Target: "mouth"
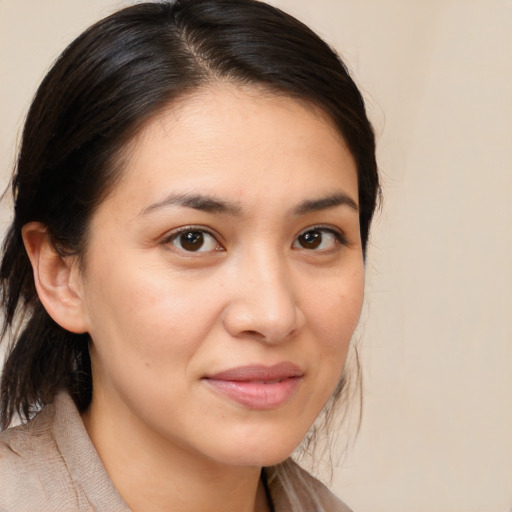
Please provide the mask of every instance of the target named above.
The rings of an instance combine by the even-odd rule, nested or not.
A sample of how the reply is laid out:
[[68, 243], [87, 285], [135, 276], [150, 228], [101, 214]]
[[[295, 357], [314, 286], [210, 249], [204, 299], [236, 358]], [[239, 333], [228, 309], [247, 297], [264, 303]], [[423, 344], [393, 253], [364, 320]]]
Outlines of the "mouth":
[[230, 369], [204, 377], [202, 380], [216, 392], [233, 401], [249, 409], [264, 410], [274, 409], [286, 403], [295, 393], [304, 376], [304, 372], [297, 366], [291, 363], [285, 362], [271, 366], [255, 365], [243, 366]]

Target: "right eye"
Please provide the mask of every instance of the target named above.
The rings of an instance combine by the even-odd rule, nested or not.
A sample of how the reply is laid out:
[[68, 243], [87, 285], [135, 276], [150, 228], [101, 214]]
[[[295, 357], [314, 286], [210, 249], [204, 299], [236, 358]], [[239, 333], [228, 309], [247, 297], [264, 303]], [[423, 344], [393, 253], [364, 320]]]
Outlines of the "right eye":
[[177, 249], [188, 252], [210, 252], [222, 250], [222, 246], [217, 241], [214, 236], [205, 230], [192, 228], [187, 228], [174, 233], [166, 239], [165, 243], [170, 244]]

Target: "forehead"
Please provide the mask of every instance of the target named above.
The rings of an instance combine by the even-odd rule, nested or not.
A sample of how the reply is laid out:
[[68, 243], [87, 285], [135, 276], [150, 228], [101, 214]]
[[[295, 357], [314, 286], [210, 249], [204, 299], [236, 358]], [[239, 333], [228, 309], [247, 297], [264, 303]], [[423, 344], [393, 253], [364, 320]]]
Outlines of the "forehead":
[[340, 134], [327, 114], [310, 103], [254, 87], [243, 87], [224, 84], [203, 88], [171, 105], [150, 120], [125, 151], [121, 182], [117, 188], [122, 189], [130, 181], [138, 195], [151, 188], [154, 194], [160, 187], [162, 195], [177, 187], [179, 192], [193, 192], [197, 188], [218, 188], [226, 185], [241, 198], [248, 192], [248, 188], [267, 187], [268, 193], [298, 181], [310, 185], [315, 182], [327, 189], [344, 183], [344, 187], [357, 193], [357, 175], [354, 161]]

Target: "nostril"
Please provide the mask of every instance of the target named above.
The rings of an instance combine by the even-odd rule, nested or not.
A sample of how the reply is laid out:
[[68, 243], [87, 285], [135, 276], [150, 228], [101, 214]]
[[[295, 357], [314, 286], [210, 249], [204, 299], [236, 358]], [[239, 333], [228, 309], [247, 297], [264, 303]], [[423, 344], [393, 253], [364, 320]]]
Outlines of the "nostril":
[[251, 339], [268, 344], [275, 344], [294, 338], [298, 330], [294, 329], [289, 332], [285, 333], [281, 332], [277, 332], [267, 331], [269, 332], [254, 330], [245, 330], [241, 331], [238, 337], [244, 338]]
[[242, 332], [244, 333], [243, 334], [247, 336], [259, 338], [263, 339], [265, 338], [264, 334], [261, 333], [255, 330], [246, 330]]

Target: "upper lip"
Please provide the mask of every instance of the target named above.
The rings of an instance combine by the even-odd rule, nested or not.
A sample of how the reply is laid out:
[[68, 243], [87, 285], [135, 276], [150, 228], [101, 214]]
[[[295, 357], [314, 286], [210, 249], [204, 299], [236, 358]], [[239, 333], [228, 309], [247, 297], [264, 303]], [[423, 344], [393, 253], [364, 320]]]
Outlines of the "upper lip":
[[289, 378], [296, 378], [301, 377], [305, 374], [300, 367], [290, 362], [283, 362], [270, 366], [262, 365], [250, 365], [235, 367], [216, 373], [207, 375], [205, 379], [244, 382], [257, 381], [280, 381]]

